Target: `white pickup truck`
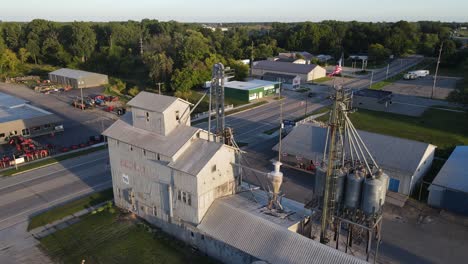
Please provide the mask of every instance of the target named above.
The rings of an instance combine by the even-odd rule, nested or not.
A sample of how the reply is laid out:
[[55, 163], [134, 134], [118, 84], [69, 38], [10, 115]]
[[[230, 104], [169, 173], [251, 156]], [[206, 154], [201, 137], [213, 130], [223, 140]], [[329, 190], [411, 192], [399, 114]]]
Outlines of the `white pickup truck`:
[[430, 74], [429, 71], [430, 70], [418, 70], [414, 71], [411, 71], [405, 74], [404, 74], [403, 78], [406, 80], [411, 80], [423, 77], [425, 77]]

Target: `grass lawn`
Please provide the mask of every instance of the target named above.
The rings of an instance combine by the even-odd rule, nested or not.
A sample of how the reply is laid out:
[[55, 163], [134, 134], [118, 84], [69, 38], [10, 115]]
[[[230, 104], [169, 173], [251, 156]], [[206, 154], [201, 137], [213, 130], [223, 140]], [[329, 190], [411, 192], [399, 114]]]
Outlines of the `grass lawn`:
[[437, 146], [436, 156], [447, 158], [456, 145], [468, 145], [468, 114], [464, 113], [453, 112], [435, 109], [429, 109], [420, 117], [413, 117], [389, 113], [359, 109], [358, 111], [349, 115], [356, 128], [367, 131], [395, 136], [433, 144]]
[[194, 253], [190, 247], [166, 235], [160, 231], [153, 233], [149, 232], [146, 226], [138, 223], [132, 218], [117, 211], [113, 214], [107, 211], [105, 211], [95, 214], [89, 214], [82, 217], [80, 222], [74, 224], [69, 227], [58, 231], [44, 238], [40, 239], [40, 245], [56, 262], [63, 263], [81, 263], [84, 259], [86, 264], [93, 263], [168, 263], [174, 264], [183, 263], [216, 263], [215, 261], [207, 257]]
[[[464, 75], [464, 68], [463, 63], [459, 63], [461, 64], [452, 67], [448, 67], [441, 65], [439, 67], [438, 72], [438, 76], [442, 76], [459, 77], [463, 77]], [[434, 75], [435, 73], [436, 67], [436, 63], [434, 63], [427, 69], [429, 70], [431, 75]]]
[[321, 83], [332, 80], [332, 78], [327, 76], [321, 78], [319, 78], [312, 81], [314, 83]]
[[84, 150], [56, 157], [49, 158], [33, 163], [26, 163], [25, 165], [19, 166], [17, 171], [15, 168], [14, 168], [1, 172], [0, 173], [1, 176], [9, 176], [25, 171], [37, 168], [43, 166], [59, 162], [68, 159], [73, 158], [84, 155], [101, 150], [106, 149], [106, 145], [103, 146], [101, 146]]
[[59, 206], [40, 214], [33, 216], [30, 220], [28, 227], [28, 231], [33, 229], [37, 227], [43, 226], [82, 210], [109, 200], [113, 199], [113, 189], [107, 189], [102, 191], [101, 191], [76, 200], [66, 204]]

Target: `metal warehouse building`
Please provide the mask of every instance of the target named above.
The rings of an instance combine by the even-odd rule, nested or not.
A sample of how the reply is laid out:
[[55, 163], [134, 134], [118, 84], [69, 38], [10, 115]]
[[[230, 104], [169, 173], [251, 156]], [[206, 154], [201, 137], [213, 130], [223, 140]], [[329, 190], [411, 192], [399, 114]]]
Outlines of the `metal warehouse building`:
[[[436, 146], [430, 144], [386, 135], [379, 134], [358, 130], [359, 135], [361, 136], [366, 146], [372, 154], [376, 161], [386, 173], [390, 176], [390, 180], [388, 190], [406, 195], [410, 194], [418, 181], [420, 181], [430, 168], [434, 157]], [[317, 165], [322, 159], [328, 129], [311, 124], [299, 124], [282, 140], [282, 153], [284, 162], [309, 164], [312, 160]], [[278, 151], [278, 144], [272, 149]]]
[[73, 88], [84, 88], [97, 87], [108, 83], [108, 76], [103, 74], [96, 73], [66, 68], [63, 68], [49, 73], [49, 79], [53, 82], [69, 86]]
[[249, 102], [252, 100], [263, 98], [263, 97], [276, 94], [279, 92], [279, 82], [274, 82], [255, 79], [247, 82], [238, 81], [234, 81], [225, 83], [225, 96], [226, 98], [244, 102]]
[[4, 93], [0, 93], [0, 144], [5, 144], [11, 136], [21, 136], [29, 138], [63, 131], [62, 120], [57, 116], [49, 112], [29, 104], [24, 100]]
[[252, 70], [252, 75], [257, 76], [261, 78], [263, 76], [267, 73], [272, 73], [293, 75], [297, 75], [301, 78], [301, 82], [305, 82], [312, 81], [316, 79], [321, 78], [326, 76], [326, 70], [318, 65], [312, 64], [298, 64], [286, 62], [272, 61], [264, 60], [262, 61], [258, 61], [253, 63]]
[[468, 146], [457, 146], [449, 158], [439, 172], [429, 188], [428, 204], [435, 207], [444, 209], [458, 213], [468, 215]]

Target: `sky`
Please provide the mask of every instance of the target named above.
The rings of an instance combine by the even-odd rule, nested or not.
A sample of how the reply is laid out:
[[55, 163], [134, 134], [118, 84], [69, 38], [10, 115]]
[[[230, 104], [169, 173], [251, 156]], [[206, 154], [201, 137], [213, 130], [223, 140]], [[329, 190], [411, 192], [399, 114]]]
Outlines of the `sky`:
[[409, 21], [430, 20], [445, 21], [468, 22], [468, 1], [464, 0], [334, 0], [232, 0], [132, 0], [0, 0], [0, 21], [29, 21], [36, 18], [41, 18], [56, 21], [115, 21], [138, 20], [146, 18], [164, 21], [173, 20], [184, 22], [288, 22], [334, 20], [350, 21], [351, 20], [376, 22], [405, 20]]

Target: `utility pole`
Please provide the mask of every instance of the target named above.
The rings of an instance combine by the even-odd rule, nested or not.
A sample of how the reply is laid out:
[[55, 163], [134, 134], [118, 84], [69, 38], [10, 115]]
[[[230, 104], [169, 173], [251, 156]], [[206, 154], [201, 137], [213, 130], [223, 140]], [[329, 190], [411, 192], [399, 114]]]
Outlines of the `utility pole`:
[[369, 87], [370, 90], [372, 87], [373, 79], [374, 71], [371, 71], [371, 77]]
[[386, 74], [386, 81], [388, 78], [390, 64], [387, 65]]
[[159, 83], [155, 83], [159, 86], [158, 87], [159, 94], [161, 94], [161, 84], [165, 84], [161, 82], [157, 82]]
[[143, 42], [141, 34], [140, 36], [140, 42], [139, 40], [140, 48], [140, 55], [142, 56], [144, 51], [143, 50]]
[[251, 50], [250, 65], [250, 78], [252, 78], [253, 72], [252, 68], [253, 68], [254, 52], [254, 43], [252, 40], [251, 45]]
[[442, 42], [440, 47], [439, 52], [436, 68], [436, 70], [435, 72], [433, 85], [431, 93], [431, 99], [433, 99], [436, 83], [438, 71], [439, 66], [440, 62], [441, 56], [442, 51], [444, 42]]
[[84, 104], [83, 91], [83, 87], [80, 88], [81, 98], [81, 109], [84, 110]]

